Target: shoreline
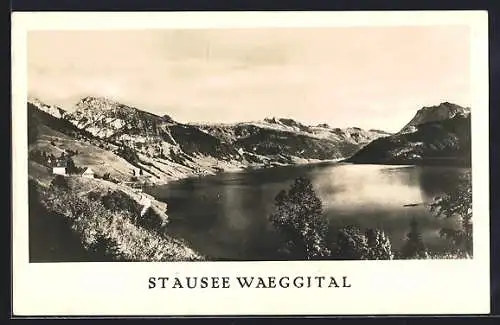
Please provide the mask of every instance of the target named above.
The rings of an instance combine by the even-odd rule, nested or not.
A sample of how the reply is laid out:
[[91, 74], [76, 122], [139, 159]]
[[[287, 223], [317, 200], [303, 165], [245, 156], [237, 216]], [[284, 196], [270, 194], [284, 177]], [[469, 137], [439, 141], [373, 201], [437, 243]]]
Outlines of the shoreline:
[[[302, 166], [339, 163], [345, 159], [343, 158], [337, 158], [339, 159], [318, 160], [312, 159], [308, 161], [302, 161], [296, 162], [292, 164], [282, 164], [268, 167], [264, 166], [254, 166], [250, 165], [239, 168], [229, 169], [223, 170], [219, 172], [208, 174], [187, 174], [173, 179], [164, 183], [154, 183], [150, 185], [146, 185], [146, 188], [156, 188], [169, 185], [178, 182], [190, 179], [199, 179], [203, 177], [212, 177], [217, 176], [223, 174], [236, 174], [240, 173], [256, 171], [260, 171], [269, 169], [298, 166]], [[123, 186], [131, 187], [127, 185], [123, 185]]]
[[466, 164], [456, 161], [453, 163], [445, 164], [446, 161], [450, 162], [449, 160], [429, 161], [412, 162], [404, 161], [382, 162], [365, 162], [351, 161], [350, 158], [342, 158], [338, 159], [323, 160], [299, 162], [291, 164], [284, 164], [267, 167], [263, 166], [249, 166], [236, 169], [229, 169], [211, 174], [197, 174], [187, 175], [172, 180], [168, 182], [148, 185], [144, 188], [159, 188], [187, 180], [197, 180], [201, 178], [205, 178], [216, 177], [223, 174], [236, 174], [248, 172], [257, 172], [272, 169], [279, 168], [302, 167], [319, 165], [340, 164], [363, 165], [397, 166], [406, 167], [438, 167], [461, 168], [471, 169], [472, 168], [470, 164]]
[[[179, 182], [191, 179], [192, 180], [196, 180], [201, 178], [210, 177], [214, 177], [218, 176], [222, 174], [236, 174], [248, 172], [256, 172], [260, 171], [273, 169], [277, 168], [298, 167], [310, 166], [328, 164], [336, 164], [344, 162], [344, 157], [339, 159], [322, 160], [312, 161], [298, 162], [291, 164], [285, 164], [272, 166], [268, 167], [262, 166], [248, 166], [236, 169], [229, 169], [225, 170], [212, 174], [198, 174], [186, 175], [182, 177], [177, 178], [165, 183], [161, 183], [149, 185], [146, 185], [145, 188], [158, 188]], [[128, 185], [122, 185], [128, 187]]]

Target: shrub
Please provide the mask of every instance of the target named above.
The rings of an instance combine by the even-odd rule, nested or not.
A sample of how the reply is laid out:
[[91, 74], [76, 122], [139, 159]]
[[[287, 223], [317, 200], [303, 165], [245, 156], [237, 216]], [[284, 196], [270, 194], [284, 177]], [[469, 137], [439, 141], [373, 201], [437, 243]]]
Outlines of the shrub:
[[140, 210], [139, 205], [131, 198], [126, 194], [120, 191], [108, 191], [108, 193], [101, 198], [102, 204], [108, 209], [112, 211], [117, 211], [122, 210], [129, 211], [135, 213]]
[[56, 175], [52, 180], [50, 185], [51, 185], [52, 188], [67, 189], [69, 189], [69, 186], [67, 178], [61, 175]]
[[87, 195], [88, 199], [92, 201], [96, 201], [101, 199], [101, 194], [97, 191], [90, 191]]

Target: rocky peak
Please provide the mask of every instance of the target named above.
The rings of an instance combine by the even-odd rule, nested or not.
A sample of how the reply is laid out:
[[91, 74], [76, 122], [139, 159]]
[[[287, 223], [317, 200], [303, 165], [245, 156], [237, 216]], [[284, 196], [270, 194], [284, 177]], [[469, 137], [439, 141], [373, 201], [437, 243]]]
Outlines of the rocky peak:
[[456, 104], [448, 102], [443, 102], [438, 105], [434, 106], [423, 107], [422, 109], [418, 110], [414, 117], [412, 119], [399, 133], [410, 133], [414, 131], [418, 125], [426, 123], [440, 121], [450, 119], [456, 116], [467, 116], [470, 112], [470, 108], [465, 108]]
[[49, 114], [57, 118], [61, 118], [65, 115], [66, 111], [61, 108], [57, 106], [51, 105], [49, 105], [37, 98], [32, 96], [28, 96], [28, 103]]
[[278, 122], [276, 118], [274, 117], [270, 118], [268, 117], [269, 118], [264, 118], [264, 121], [271, 124], [278, 124]]
[[76, 110], [84, 110], [107, 111], [112, 111], [123, 110], [132, 111], [133, 108], [122, 104], [116, 101], [103, 97], [88, 96], [81, 99], [76, 105]]
[[166, 122], [170, 123], [174, 123], [175, 122], [171, 116], [167, 114], [164, 114], [162, 117], [162, 119]]

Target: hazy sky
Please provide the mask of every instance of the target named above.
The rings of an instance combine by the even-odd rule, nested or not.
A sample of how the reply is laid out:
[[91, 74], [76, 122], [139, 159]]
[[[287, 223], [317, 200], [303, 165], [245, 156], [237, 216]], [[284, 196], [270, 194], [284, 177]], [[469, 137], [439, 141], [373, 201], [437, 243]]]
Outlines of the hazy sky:
[[336, 127], [355, 126], [397, 131], [408, 122], [419, 108], [447, 101], [470, 107], [470, 85], [469, 66], [470, 54], [469, 31], [467, 26], [413, 27], [265, 29], [90, 31], [44, 31], [28, 32], [28, 93], [47, 102], [59, 105], [69, 110], [80, 98], [88, 95], [108, 97], [153, 113], [170, 115], [176, 120], [184, 122], [226, 122], [260, 120], [266, 117], [290, 117], [307, 124], [327, 123]]

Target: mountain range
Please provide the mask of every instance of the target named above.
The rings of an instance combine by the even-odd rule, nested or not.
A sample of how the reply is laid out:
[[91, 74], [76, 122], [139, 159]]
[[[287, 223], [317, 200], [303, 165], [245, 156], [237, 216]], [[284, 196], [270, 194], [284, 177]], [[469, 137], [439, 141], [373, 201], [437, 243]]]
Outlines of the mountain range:
[[[127, 181], [135, 174], [134, 170], [140, 170], [140, 176], [154, 183], [160, 183], [189, 176], [212, 174], [222, 171], [275, 166], [326, 160], [340, 160], [351, 156], [373, 140], [389, 136], [390, 133], [378, 130], [364, 130], [356, 127], [344, 128], [335, 128], [325, 124], [309, 126], [288, 118], [265, 118], [261, 121], [221, 124], [179, 123], [167, 115], [158, 115], [102, 97], [85, 97], [79, 101], [71, 111], [49, 104], [35, 98], [28, 98], [30, 152], [58, 157], [63, 152], [72, 152], [72, 158], [77, 166], [91, 166], [99, 176], [109, 173], [111, 178], [121, 181]], [[41, 159], [38, 168], [51, 167]]]

